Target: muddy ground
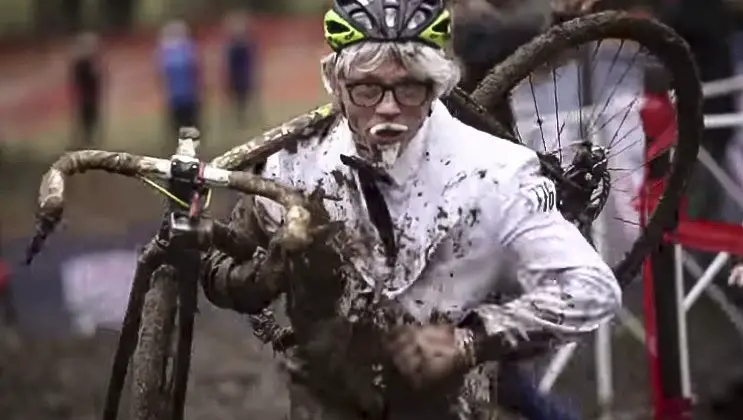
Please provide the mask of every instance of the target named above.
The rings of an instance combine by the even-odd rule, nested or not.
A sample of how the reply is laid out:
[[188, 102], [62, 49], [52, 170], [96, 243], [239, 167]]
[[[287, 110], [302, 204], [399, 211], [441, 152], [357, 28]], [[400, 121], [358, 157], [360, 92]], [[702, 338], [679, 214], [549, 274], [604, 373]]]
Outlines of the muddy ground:
[[[102, 410], [108, 374], [117, 338], [117, 333], [102, 331], [90, 339], [29, 340], [19, 337], [14, 331], [3, 330], [0, 339], [0, 408], [6, 420], [78, 420], [99, 418]], [[277, 371], [272, 364], [272, 355], [251, 339], [244, 321], [238, 318], [202, 305], [203, 310], [197, 322], [192, 374], [187, 402], [186, 416], [190, 419], [283, 419], [288, 402]], [[129, 419], [125, 396], [120, 418]]]

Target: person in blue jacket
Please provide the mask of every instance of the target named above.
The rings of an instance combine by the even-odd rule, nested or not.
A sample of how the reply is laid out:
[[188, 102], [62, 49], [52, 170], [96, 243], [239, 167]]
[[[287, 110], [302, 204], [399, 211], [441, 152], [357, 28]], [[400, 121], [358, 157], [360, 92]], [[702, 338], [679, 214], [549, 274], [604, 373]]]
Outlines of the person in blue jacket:
[[227, 19], [228, 38], [225, 48], [225, 60], [226, 66], [227, 92], [232, 104], [238, 125], [244, 125], [247, 112], [253, 114], [257, 111], [253, 105], [256, 94], [257, 54], [256, 47], [248, 33], [244, 16], [240, 15], [234, 15]]
[[160, 75], [172, 128], [176, 134], [181, 126], [199, 126], [199, 114], [201, 103], [201, 74], [197, 46], [190, 36], [188, 26], [183, 21], [171, 21], [162, 30], [159, 46], [157, 52]]

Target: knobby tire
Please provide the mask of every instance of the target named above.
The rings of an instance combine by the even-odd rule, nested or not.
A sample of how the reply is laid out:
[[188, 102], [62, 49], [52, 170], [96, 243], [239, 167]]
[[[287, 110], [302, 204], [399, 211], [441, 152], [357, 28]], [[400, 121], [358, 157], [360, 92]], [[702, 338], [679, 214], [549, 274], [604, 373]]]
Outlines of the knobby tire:
[[172, 337], [178, 303], [178, 286], [173, 268], [165, 265], [157, 269], [153, 274], [151, 287], [145, 296], [139, 340], [132, 361], [132, 418], [139, 420], [163, 420], [169, 418], [172, 400], [170, 385], [167, 381], [168, 362], [171, 352]]

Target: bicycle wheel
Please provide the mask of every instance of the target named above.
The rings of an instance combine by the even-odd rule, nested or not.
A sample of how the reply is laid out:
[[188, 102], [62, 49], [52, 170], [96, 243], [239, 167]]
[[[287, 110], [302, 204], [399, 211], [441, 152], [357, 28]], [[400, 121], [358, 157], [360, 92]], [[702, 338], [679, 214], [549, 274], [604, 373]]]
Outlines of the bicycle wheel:
[[[519, 142], [540, 152], [544, 164], [554, 164], [564, 172], [573, 169], [578, 150], [589, 142], [605, 151], [606, 175], [600, 189], [602, 228], [593, 225], [593, 237], [602, 240], [605, 248], [614, 251], [612, 256], [602, 252], [612, 267], [621, 285], [626, 287], [636, 275], [645, 257], [660, 242], [665, 231], [673, 227], [686, 184], [695, 163], [703, 126], [701, 87], [694, 62], [686, 44], [674, 31], [656, 21], [619, 12], [604, 12], [578, 18], [554, 27], [518, 50], [489, 74], [472, 94], [472, 99], [487, 109], [497, 107], [500, 98], [511, 96], [516, 123], [516, 137]], [[652, 81], [643, 79], [645, 67], [658, 65], [664, 68], [670, 82], [667, 91], [676, 100], [668, 102], [677, 125], [675, 136], [669, 124], [671, 142], [651, 158], [658, 159], [671, 157], [669, 168], [662, 176], [663, 182], [656, 185], [645, 185], [644, 169], [653, 162], [645, 159], [645, 135], [640, 115], [647, 103], [646, 90]], [[652, 211], [637, 206], [656, 189], [662, 189], [658, 203]], [[640, 227], [641, 213], [651, 213]], [[603, 77], [597, 74], [600, 70], [609, 70]], [[621, 164], [630, 164], [625, 168], [617, 168]], [[630, 200], [621, 203], [625, 195]]]
[[169, 417], [172, 399], [172, 384], [169, 379], [170, 375], [172, 354], [172, 334], [174, 330], [177, 307], [178, 288], [172, 267], [162, 266], [153, 273], [151, 287], [145, 298], [138, 344], [132, 360], [132, 418], [136, 420], [161, 420]]

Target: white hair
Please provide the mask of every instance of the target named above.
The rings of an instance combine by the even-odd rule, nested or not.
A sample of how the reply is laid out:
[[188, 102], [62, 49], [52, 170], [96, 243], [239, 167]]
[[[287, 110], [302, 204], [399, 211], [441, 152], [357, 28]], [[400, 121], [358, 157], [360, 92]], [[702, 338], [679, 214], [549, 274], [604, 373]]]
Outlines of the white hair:
[[414, 77], [423, 81], [433, 81], [435, 96], [439, 97], [451, 91], [460, 82], [461, 72], [456, 62], [448, 58], [442, 50], [417, 42], [396, 43], [366, 42], [361, 42], [349, 46], [336, 53], [331, 53], [321, 60], [322, 79], [325, 89], [332, 95], [336, 95], [338, 83], [342, 82], [352, 70], [364, 73], [370, 73], [376, 70], [386, 61], [392, 59], [399, 61]]

